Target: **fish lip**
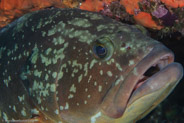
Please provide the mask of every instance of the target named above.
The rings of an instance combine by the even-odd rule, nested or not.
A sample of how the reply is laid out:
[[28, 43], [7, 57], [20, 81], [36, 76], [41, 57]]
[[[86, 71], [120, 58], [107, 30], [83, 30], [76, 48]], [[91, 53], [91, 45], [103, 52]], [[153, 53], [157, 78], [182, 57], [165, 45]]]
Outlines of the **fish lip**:
[[[154, 48], [144, 59], [140, 61], [138, 65], [134, 67], [134, 74], [139, 74], [135, 82], [134, 81], [135, 85], [134, 88], [135, 90], [132, 90], [132, 93], [139, 88], [139, 87], [140, 86], [136, 87], [135, 86], [141, 82], [142, 77], [139, 76], [145, 76], [146, 71], [152, 67], [156, 67], [156, 66], [160, 69], [155, 73], [154, 73], [150, 76], [146, 76], [148, 77], [144, 79], [146, 80], [142, 80], [143, 83], [148, 80], [148, 79], [153, 77], [153, 75], [154, 75], [161, 72], [161, 71], [169, 65], [173, 63], [174, 63], [174, 56], [173, 52], [167, 49], [166, 50], [168, 51], [164, 52], [160, 51], [161, 52], [157, 51], [158, 48], [156, 47], [157, 49], [155, 50]], [[136, 73], [135, 70], [136, 69], [142, 69], [143, 68], [143, 69], [140, 73]], [[151, 61], [147, 63], [149, 64], [144, 63], [149, 59], [154, 59]], [[147, 67], [144, 67], [141, 65], [139, 64], [145, 64], [143, 65]], [[152, 56], [153, 54], [153, 57], [151, 58], [147, 56]], [[166, 48], [164, 47], [163, 47], [164, 49]], [[155, 58], [154, 56], [155, 54]]]
[[[145, 95], [147, 95], [159, 90], [159, 89], [170, 86], [173, 86], [169, 88], [175, 89], [173, 88], [178, 84], [181, 79], [183, 75], [183, 68], [181, 64], [174, 62], [170, 62], [172, 63], [167, 64], [160, 70], [151, 76], [143, 82], [143, 84], [134, 90], [133, 90], [131, 95], [128, 101], [128, 105], [132, 104], [134, 101], [144, 96]], [[168, 73], [167, 76], [162, 79], [163, 78], [162, 75], [166, 74], [164, 73]]]
[[[174, 55], [172, 51], [167, 48], [164, 45], [160, 44], [156, 44], [151, 51], [139, 62], [138, 63], [132, 70], [125, 79], [122, 83], [117, 93], [116, 92], [115, 100], [114, 102], [118, 113], [120, 113], [116, 116], [120, 117], [122, 116], [126, 108], [128, 103], [131, 98], [131, 96], [134, 91], [133, 89], [134, 89], [140, 78], [149, 68], [155, 64], [156, 64], [161, 60], [159, 59], [165, 58], [168, 62], [168, 63], [164, 65], [164, 67], [174, 62]], [[126, 89], [127, 88], [129, 89]]]

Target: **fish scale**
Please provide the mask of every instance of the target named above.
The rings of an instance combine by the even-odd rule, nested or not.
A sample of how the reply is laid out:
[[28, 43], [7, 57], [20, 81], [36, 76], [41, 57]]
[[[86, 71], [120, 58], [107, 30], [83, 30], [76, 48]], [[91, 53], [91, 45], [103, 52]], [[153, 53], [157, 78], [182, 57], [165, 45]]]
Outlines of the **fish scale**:
[[[70, 123], [103, 122], [118, 122], [127, 121], [123, 119], [123, 111], [116, 108], [116, 102], [119, 98], [119, 91], [123, 91], [125, 103], [120, 103], [125, 109], [128, 103], [129, 93], [135, 84], [130, 82], [131, 87], [124, 88], [127, 86], [126, 81], [132, 71], [134, 77], [139, 77], [138, 67], [136, 68], [140, 61], [146, 57], [156, 46], [162, 46], [158, 42], [146, 36], [134, 26], [126, 25], [96, 13], [75, 9], [47, 9], [27, 14], [17, 20], [11, 24], [0, 30], [0, 81], [1, 79], [0, 88], [0, 121], [5, 122], [15, 120], [14, 122], [35, 120], [39, 122], [59, 123], [64, 122]], [[107, 50], [105, 55], [101, 58], [94, 50], [99, 45]], [[138, 115], [133, 118], [129, 118], [128, 122], [136, 119]], [[170, 53], [170, 51], [164, 47], [160, 47], [165, 51]]]

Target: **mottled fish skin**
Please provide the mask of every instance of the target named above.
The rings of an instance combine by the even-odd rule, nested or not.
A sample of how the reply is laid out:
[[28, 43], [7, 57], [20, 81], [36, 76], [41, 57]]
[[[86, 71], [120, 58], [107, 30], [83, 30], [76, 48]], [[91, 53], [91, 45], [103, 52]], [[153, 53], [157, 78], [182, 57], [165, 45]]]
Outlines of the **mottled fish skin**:
[[[145, 56], [149, 54], [154, 47], [161, 44], [154, 40], [142, 34], [136, 27], [124, 24], [103, 16], [99, 14], [75, 9], [52, 9], [34, 12], [25, 15], [6, 27], [0, 30], [0, 116], [0, 121], [31, 119], [35, 116], [43, 116], [42, 120], [46, 119], [48, 122], [59, 123], [63, 122], [72, 123], [86, 123], [88, 122], [95, 123], [97, 118], [107, 113], [103, 109], [103, 102], [109, 91], [113, 88], [112, 99], [117, 91], [121, 86], [126, 77], [132, 70], [136, 71], [135, 67]], [[104, 45], [107, 50], [107, 55], [103, 58], [99, 58], [94, 52], [94, 45]], [[109, 123], [113, 121], [105, 121]]]

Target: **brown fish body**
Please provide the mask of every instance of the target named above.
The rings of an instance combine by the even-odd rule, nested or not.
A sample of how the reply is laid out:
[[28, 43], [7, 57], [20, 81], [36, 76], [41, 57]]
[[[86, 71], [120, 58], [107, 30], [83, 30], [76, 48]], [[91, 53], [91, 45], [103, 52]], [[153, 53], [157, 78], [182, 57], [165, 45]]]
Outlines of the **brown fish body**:
[[[177, 84], [182, 76], [182, 69], [181, 65], [177, 63], [173, 63], [174, 59], [173, 53], [161, 44], [141, 33], [136, 27], [120, 23], [116, 21], [96, 13], [73, 9], [52, 9], [48, 10], [39, 11], [25, 15], [0, 31], [0, 86], [0, 121], [5, 122], [9, 121], [14, 122], [26, 122], [28, 121], [61, 123], [61, 122], [74, 123], [84, 123], [88, 122], [95, 123], [110, 123], [114, 122], [121, 123], [128, 123], [141, 118], [149, 112], [169, 94]], [[154, 67], [154, 71], [149, 69]]]

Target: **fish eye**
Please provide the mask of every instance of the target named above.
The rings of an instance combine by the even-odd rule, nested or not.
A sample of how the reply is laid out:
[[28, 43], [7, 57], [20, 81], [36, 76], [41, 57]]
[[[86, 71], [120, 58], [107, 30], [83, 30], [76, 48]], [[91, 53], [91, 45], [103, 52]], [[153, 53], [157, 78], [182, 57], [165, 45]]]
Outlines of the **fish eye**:
[[93, 49], [92, 50], [94, 55], [97, 60], [104, 60], [102, 61], [110, 59], [114, 51], [114, 47], [112, 42], [109, 38], [103, 37], [104, 38], [100, 38], [94, 42], [93, 47]]
[[101, 44], [97, 44], [93, 47], [93, 51], [98, 58], [104, 58], [107, 54], [107, 49], [105, 48], [106, 47]]

